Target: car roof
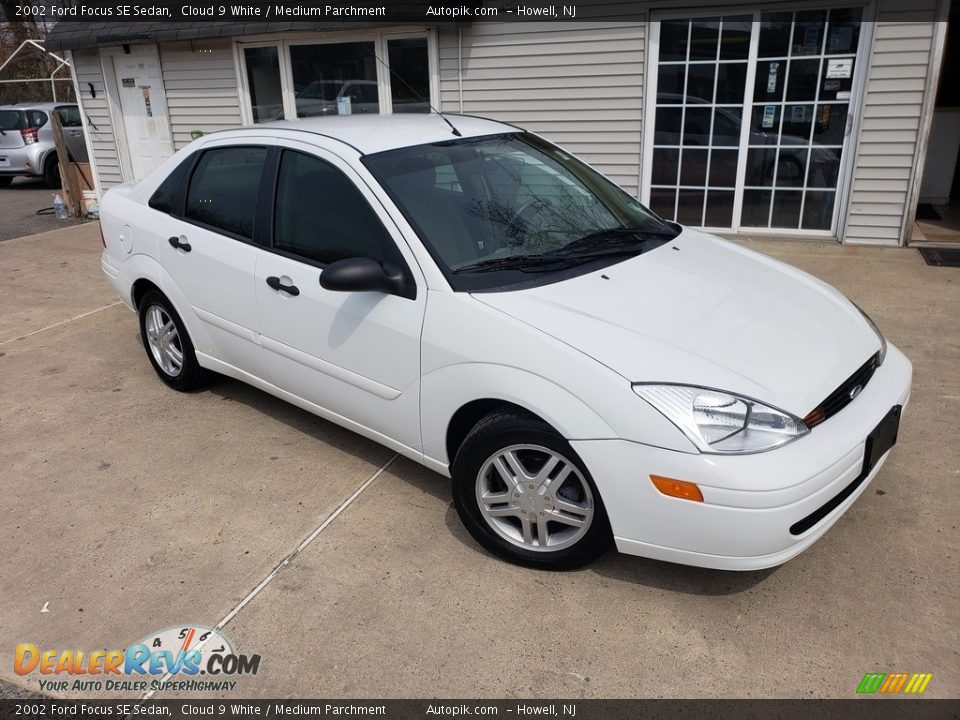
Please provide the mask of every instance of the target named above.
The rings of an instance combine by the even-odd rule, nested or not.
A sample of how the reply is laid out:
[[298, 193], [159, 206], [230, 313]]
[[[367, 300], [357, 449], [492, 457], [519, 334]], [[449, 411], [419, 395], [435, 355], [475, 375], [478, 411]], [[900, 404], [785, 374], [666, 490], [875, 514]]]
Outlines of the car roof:
[[21, 103], [9, 105], [4, 105], [0, 106], [0, 110], [41, 110], [48, 111], [56, 108], [70, 106], [76, 106], [76, 103], [70, 102], [39, 102], [37, 103]]
[[[268, 132], [272, 129], [291, 129], [323, 135], [343, 142], [353, 147], [362, 154], [370, 154], [405, 147], [458, 139], [448, 124], [437, 113], [423, 114], [372, 114], [318, 117], [279, 121], [248, 127], [243, 129]], [[464, 138], [518, 132], [518, 127], [487, 119], [469, 116], [444, 114]]]

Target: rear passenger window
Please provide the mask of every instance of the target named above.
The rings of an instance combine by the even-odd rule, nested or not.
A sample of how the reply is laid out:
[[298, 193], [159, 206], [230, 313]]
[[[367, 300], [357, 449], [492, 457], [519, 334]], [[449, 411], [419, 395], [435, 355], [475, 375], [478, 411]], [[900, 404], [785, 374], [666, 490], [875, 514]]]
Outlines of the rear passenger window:
[[315, 157], [293, 151], [285, 151], [281, 160], [277, 191], [274, 242], [276, 248], [325, 264], [346, 258], [365, 257], [381, 262], [395, 250], [392, 239], [373, 210], [352, 181], [331, 165]]
[[57, 111], [62, 127], [81, 127], [82, 123], [79, 108], [68, 106], [57, 108]]
[[150, 198], [148, 203], [151, 208], [169, 214], [179, 214], [182, 210], [182, 192], [188, 171], [192, 163], [193, 155], [191, 155], [177, 166], [160, 185]]
[[212, 149], [203, 153], [192, 175], [188, 190], [185, 216], [189, 219], [220, 229], [247, 239], [252, 239], [260, 181], [268, 150], [263, 147], [233, 147]]

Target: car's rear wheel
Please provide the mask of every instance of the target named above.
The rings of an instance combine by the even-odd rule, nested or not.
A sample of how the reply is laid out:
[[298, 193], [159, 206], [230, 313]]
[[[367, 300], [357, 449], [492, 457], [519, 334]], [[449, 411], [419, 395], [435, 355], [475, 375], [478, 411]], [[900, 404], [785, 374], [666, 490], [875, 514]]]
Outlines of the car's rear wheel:
[[44, 162], [44, 171], [43, 176], [45, 184], [50, 188], [56, 189], [61, 187], [60, 167], [57, 155], [54, 153]]
[[518, 411], [502, 411], [486, 417], [472, 429], [457, 452], [452, 469], [454, 502], [462, 521], [473, 537], [490, 552], [514, 563], [543, 569], [562, 570], [577, 568], [596, 559], [610, 545], [611, 533], [603, 503], [588, 471], [566, 440], [542, 420]]
[[139, 307], [140, 331], [146, 353], [158, 376], [169, 386], [180, 391], [189, 391], [201, 386], [207, 381], [207, 373], [198, 363], [192, 342], [181, 319], [165, 296], [158, 291], [154, 290], [146, 293], [141, 300]]

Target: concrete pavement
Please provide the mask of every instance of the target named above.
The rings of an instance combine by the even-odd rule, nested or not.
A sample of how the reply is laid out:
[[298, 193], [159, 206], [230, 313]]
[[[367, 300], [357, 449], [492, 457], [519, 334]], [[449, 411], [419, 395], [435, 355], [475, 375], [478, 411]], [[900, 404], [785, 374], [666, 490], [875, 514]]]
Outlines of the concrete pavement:
[[[866, 310], [915, 363], [915, 386], [896, 450], [872, 486], [834, 528], [807, 552], [779, 569], [737, 575], [609, 554], [591, 567], [565, 575], [537, 572], [503, 564], [484, 553], [459, 525], [446, 480], [406, 460], [396, 460], [344, 509], [342, 505], [393, 457], [385, 449], [251, 388], [222, 378], [208, 390], [188, 395], [171, 392], [154, 375], [140, 345], [134, 316], [117, 304], [98, 268], [100, 241], [95, 224], [0, 243], [0, 495], [2, 499], [0, 573], [0, 678], [36, 689], [36, 676], [20, 678], [12, 672], [13, 648], [22, 641], [57, 649], [120, 649], [158, 629], [188, 623], [211, 625], [230, 616], [223, 632], [241, 652], [262, 654], [260, 674], [240, 680], [241, 696], [851, 697], [865, 671], [934, 672], [927, 696], [956, 697], [960, 692], [960, 582], [957, 526], [960, 461], [956, 439], [960, 410], [960, 271], [926, 266], [915, 251], [776, 241], [749, 242], [750, 246], [804, 268], [843, 290]], [[322, 531], [278, 572], [277, 567], [321, 527]]]

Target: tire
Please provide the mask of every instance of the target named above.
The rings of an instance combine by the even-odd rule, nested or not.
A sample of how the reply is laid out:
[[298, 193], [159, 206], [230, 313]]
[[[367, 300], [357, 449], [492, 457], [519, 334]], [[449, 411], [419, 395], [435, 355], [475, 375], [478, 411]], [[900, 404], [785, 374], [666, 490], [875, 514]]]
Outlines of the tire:
[[608, 519], [598, 491], [587, 469], [567, 441], [545, 422], [520, 410], [505, 410], [486, 416], [470, 431], [457, 452], [452, 467], [454, 503], [462, 522], [476, 541], [496, 556], [519, 565], [548, 570], [571, 570], [592, 562], [609, 547], [612, 537]]
[[13, 180], [13, 176], [0, 176], [0, 188], [4, 188], [9, 186]]
[[44, 162], [43, 179], [48, 188], [55, 189], [61, 188], [62, 184], [61, 182], [59, 161], [55, 152]]
[[158, 290], [150, 290], [142, 298], [138, 308], [141, 338], [148, 358], [161, 380], [175, 390], [186, 392], [202, 387], [208, 381], [208, 373], [197, 361], [193, 344], [181, 319], [166, 297]]

